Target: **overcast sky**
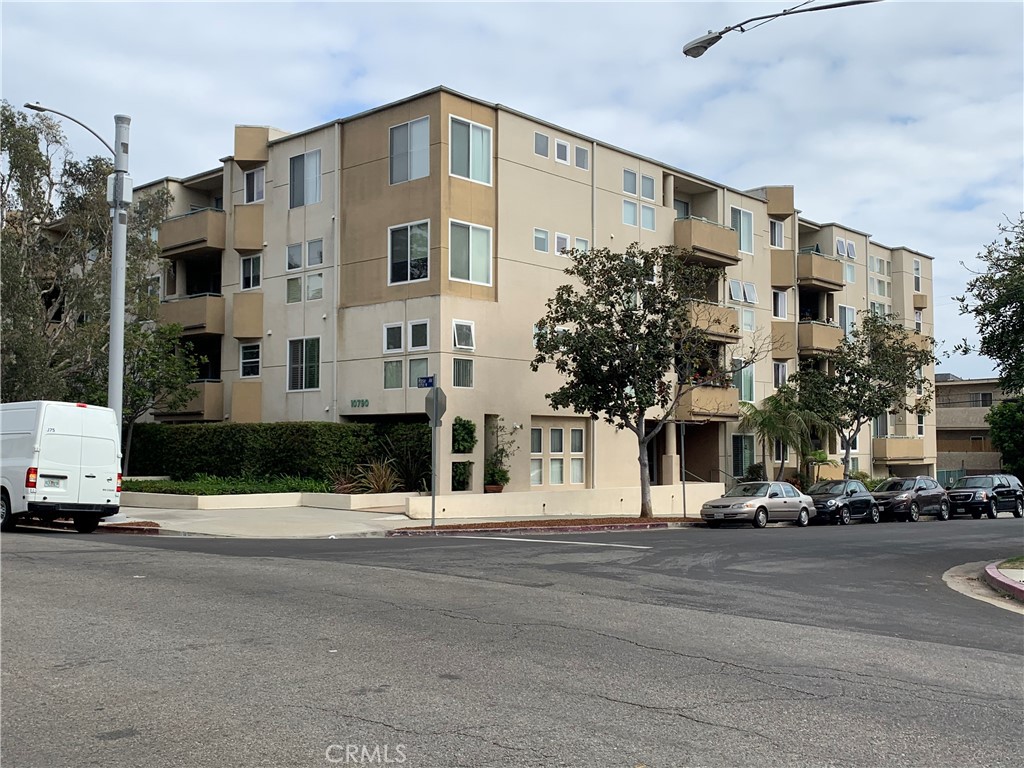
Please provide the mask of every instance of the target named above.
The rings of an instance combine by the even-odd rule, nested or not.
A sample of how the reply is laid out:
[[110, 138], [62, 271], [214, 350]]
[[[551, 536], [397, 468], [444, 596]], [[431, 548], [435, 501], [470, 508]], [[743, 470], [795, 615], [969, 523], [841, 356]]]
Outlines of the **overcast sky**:
[[[656, 3], [178, 3], [6, 2], [2, 6], [2, 97], [17, 106], [35, 100], [78, 118], [113, 141], [113, 113], [132, 117], [130, 171], [137, 183], [207, 170], [232, 151], [234, 124], [261, 124], [295, 132], [442, 85], [474, 97], [503, 105], [739, 189], [792, 183], [798, 208], [811, 220], [842, 222], [889, 246], [904, 245], [934, 256], [936, 336], [943, 351], [975, 330], [950, 298], [962, 292], [977, 253], [997, 236], [997, 225], [1024, 208], [1024, 3], [890, 1], [781, 18], [752, 31], [730, 33], [700, 60], [681, 56], [682, 45], [707, 31], [787, 8], [784, 2]], [[968, 378], [993, 374], [986, 358], [952, 356], [937, 368]], [[98, 154], [97, 140], [71, 123], [65, 129], [77, 156]]]

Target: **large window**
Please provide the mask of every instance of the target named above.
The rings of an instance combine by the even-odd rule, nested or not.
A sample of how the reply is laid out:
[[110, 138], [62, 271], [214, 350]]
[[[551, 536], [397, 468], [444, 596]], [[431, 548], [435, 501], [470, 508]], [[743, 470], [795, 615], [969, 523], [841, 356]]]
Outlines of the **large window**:
[[450, 223], [449, 253], [450, 279], [485, 285], [491, 285], [491, 232], [490, 228], [454, 221]]
[[752, 232], [753, 228], [751, 212], [740, 208], [731, 207], [731, 227], [738, 232], [739, 251], [746, 253], [753, 253], [753, 245]]
[[244, 180], [244, 202], [247, 204], [264, 201], [265, 171], [265, 167], [260, 167], [245, 173]]
[[290, 158], [290, 208], [294, 208], [321, 202], [321, 160], [320, 149], [298, 155]]
[[424, 221], [389, 228], [389, 284], [395, 284], [425, 280], [429, 278], [429, 222]]
[[424, 117], [404, 124], [395, 126], [390, 129], [390, 183], [395, 184], [429, 176], [429, 117]]
[[260, 287], [261, 283], [261, 258], [262, 254], [256, 254], [251, 256], [242, 257], [240, 261], [241, 267], [241, 286], [242, 290], [246, 290]]
[[450, 143], [451, 156], [450, 171], [451, 175], [486, 184], [491, 184], [491, 131], [489, 127], [452, 117]]
[[293, 391], [318, 389], [320, 382], [320, 337], [314, 337], [288, 340], [288, 390]]
[[772, 290], [773, 308], [773, 318], [780, 319], [787, 319], [787, 291]]
[[240, 344], [240, 376], [244, 378], [253, 377], [258, 377], [260, 373], [261, 347], [260, 343]]
[[839, 305], [838, 310], [838, 314], [839, 324], [843, 331], [847, 337], [852, 331], [854, 327], [856, 315], [856, 308], [849, 306]]
[[734, 477], [739, 478], [744, 476], [750, 466], [754, 461], [755, 440], [753, 435], [745, 434], [734, 434], [732, 437], [732, 473]]
[[746, 402], [753, 402], [754, 398], [754, 367], [752, 362], [744, 366], [744, 361], [739, 358], [733, 358], [733, 366], [734, 370], [733, 381], [733, 386], [739, 390], [739, 400]]

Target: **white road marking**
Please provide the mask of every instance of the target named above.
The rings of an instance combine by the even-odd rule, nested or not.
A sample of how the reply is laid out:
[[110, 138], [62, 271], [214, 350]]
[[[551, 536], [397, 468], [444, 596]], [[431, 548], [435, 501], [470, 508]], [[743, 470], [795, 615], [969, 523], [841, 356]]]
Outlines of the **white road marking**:
[[651, 546], [630, 545], [609, 543], [582, 542], [578, 541], [556, 540], [545, 540], [509, 537], [487, 536], [472, 536], [456, 535], [454, 538], [488, 540], [511, 541], [537, 543], [566, 544], [588, 546], [609, 547], [639, 549], [652, 549]]

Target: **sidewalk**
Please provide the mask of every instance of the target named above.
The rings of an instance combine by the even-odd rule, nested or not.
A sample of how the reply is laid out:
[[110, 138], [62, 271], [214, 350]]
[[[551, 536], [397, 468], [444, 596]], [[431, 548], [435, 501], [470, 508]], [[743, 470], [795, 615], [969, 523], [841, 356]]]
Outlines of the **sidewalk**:
[[986, 566], [983, 576], [986, 583], [994, 589], [1018, 600], [1024, 601], [1024, 569], [1016, 568], [1000, 568], [998, 562]]

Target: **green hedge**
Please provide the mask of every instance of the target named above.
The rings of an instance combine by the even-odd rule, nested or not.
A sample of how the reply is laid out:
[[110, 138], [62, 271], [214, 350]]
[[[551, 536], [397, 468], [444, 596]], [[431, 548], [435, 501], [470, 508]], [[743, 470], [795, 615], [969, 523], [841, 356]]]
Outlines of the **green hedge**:
[[429, 428], [424, 424], [391, 424], [308, 422], [281, 422], [249, 424], [138, 424], [134, 429], [130, 460], [130, 475], [167, 475], [174, 479], [186, 479], [202, 475], [225, 477], [266, 477], [289, 476], [328, 481], [337, 473], [382, 457], [393, 457], [404, 483], [415, 489], [424, 477], [429, 477], [430, 455]]

